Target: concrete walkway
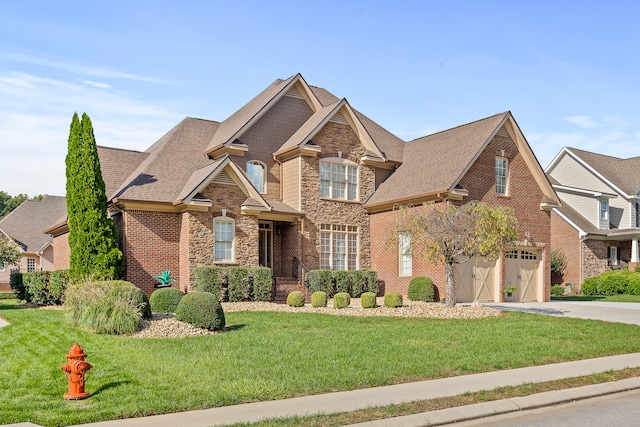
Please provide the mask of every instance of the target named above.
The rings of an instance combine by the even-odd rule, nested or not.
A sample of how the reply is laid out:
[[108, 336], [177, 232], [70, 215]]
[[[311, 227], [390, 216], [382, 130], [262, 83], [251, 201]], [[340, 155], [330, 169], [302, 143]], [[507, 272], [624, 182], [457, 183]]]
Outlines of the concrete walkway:
[[[325, 413], [345, 412], [372, 407], [460, 395], [464, 393], [493, 389], [499, 387], [556, 380], [631, 367], [640, 367], [640, 353], [631, 354], [492, 372], [403, 384], [309, 396], [274, 401], [260, 402], [171, 414], [85, 424], [84, 427], [201, 427], [218, 426], [242, 422], [255, 422], [262, 419], [301, 416]], [[629, 380], [577, 389], [560, 391], [556, 393], [528, 396], [528, 401], [523, 398], [492, 402], [481, 407], [475, 406], [452, 409], [447, 413], [438, 411], [422, 414], [413, 418], [401, 417], [369, 423], [364, 425], [396, 426], [431, 425], [424, 422], [430, 419], [453, 419], [458, 416], [468, 420], [471, 413], [482, 416], [518, 410], [529, 405], [546, 405], [590, 395], [597, 395], [623, 389], [640, 388], [640, 377]]]

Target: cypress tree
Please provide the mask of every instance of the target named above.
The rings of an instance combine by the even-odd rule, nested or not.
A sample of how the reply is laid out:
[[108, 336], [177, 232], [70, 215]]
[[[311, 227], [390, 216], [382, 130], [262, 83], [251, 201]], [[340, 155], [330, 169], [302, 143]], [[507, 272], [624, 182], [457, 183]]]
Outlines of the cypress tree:
[[70, 127], [66, 165], [66, 199], [67, 203], [70, 253], [70, 272], [75, 277], [90, 275], [100, 278], [119, 278], [122, 273], [122, 253], [117, 246], [117, 232], [114, 222], [108, 217], [105, 185], [101, 173], [99, 159], [91, 121], [88, 115], [84, 112], [81, 122], [75, 112]]

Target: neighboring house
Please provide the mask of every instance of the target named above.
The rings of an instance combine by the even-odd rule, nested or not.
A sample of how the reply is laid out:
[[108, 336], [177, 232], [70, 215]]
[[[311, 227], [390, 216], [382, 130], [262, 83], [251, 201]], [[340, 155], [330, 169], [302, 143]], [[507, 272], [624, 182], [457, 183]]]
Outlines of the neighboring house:
[[[98, 147], [111, 215], [118, 227], [127, 268], [125, 277], [149, 293], [154, 289], [155, 276], [168, 269], [182, 289], [193, 289], [195, 268], [201, 265], [263, 265], [271, 268], [277, 285], [294, 282], [309, 269], [375, 269], [387, 289], [406, 293], [410, 276], [430, 274], [444, 297], [443, 268], [429, 266], [417, 257], [407, 257], [411, 236], [403, 236], [401, 251], [385, 249], [393, 223], [394, 205], [449, 200], [460, 203], [476, 199], [514, 207], [520, 224], [521, 241], [495, 264], [469, 263], [459, 279], [459, 299], [499, 301], [505, 280], [522, 285], [522, 300], [548, 300], [549, 280], [550, 209], [560, 203], [509, 111], [501, 114], [425, 138], [406, 143], [327, 91], [310, 85], [299, 74], [285, 80], [278, 80], [223, 122], [186, 118], [144, 152]], [[64, 239], [64, 224], [57, 224], [58, 239]]]
[[640, 157], [625, 159], [564, 147], [546, 169], [555, 190], [563, 203], [562, 207], [554, 209], [552, 217], [552, 248], [562, 250], [568, 259], [562, 282], [579, 286], [585, 279], [609, 270], [628, 267], [633, 270], [640, 261], [638, 247], [638, 239], [640, 235], [640, 174]]
[[64, 197], [54, 196], [46, 196], [41, 200], [27, 200], [0, 220], [0, 236], [12, 239], [22, 253], [22, 257], [18, 265], [10, 266], [0, 265], [0, 291], [10, 291], [9, 282], [11, 272], [17, 271], [22, 272], [39, 271], [43, 270], [47, 271], [54, 270], [54, 249], [52, 235], [42, 233], [45, 228], [66, 214], [66, 203]]

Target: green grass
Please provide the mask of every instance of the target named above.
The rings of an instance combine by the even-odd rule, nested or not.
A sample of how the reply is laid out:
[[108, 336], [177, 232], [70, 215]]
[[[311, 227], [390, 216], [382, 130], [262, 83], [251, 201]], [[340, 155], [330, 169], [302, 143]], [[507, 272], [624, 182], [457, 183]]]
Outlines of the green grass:
[[612, 302], [627, 302], [640, 303], [640, 295], [630, 295], [622, 294], [624, 295], [604, 296], [586, 296], [582, 295], [566, 296], [551, 296], [551, 300], [558, 301], [589, 301]]
[[[14, 300], [0, 300], [0, 315], [12, 324], [0, 329], [0, 424], [28, 421], [47, 426], [65, 425], [180, 411], [405, 382], [640, 351], [640, 334], [637, 326], [521, 313], [508, 313], [496, 318], [461, 320], [417, 319], [337, 316], [301, 313], [255, 312], [226, 313], [227, 323], [233, 330], [221, 334], [175, 339], [139, 339], [92, 334], [70, 327], [61, 310], [18, 309]], [[77, 402], [62, 400], [67, 384], [60, 366], [67, 361], [64, 356], [77, 340], [88, 355], [87, 361], [93, 365], [86, 387], [92, 398]]]

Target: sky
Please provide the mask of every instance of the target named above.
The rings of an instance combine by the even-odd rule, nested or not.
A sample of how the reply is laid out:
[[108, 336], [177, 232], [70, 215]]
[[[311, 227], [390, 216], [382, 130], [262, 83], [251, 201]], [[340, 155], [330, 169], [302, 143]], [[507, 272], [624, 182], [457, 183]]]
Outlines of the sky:
[[74, 112], [91, 116], [97, 145], [144, 151], [186, 116], [222, 121], [278, 78], [285, 79], [300, 72], [310, 85], [323, 87], [404, 140], [410, 140], [510, 110], [544, 169], [564, 145], [623, 158], [640, 156], [640, 44], [640, 3], [627, 1], [435, 1], [331, 1], [192, 1], [68, 1], [0, 0], [0, 190], [13, 195], [65, 195], [65, 160], [70, 121]]

